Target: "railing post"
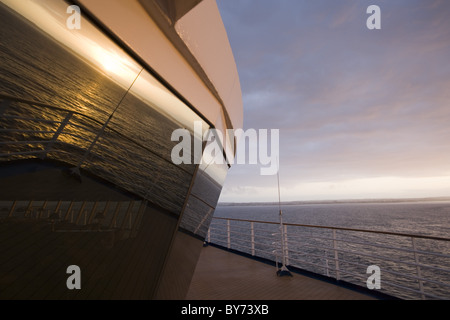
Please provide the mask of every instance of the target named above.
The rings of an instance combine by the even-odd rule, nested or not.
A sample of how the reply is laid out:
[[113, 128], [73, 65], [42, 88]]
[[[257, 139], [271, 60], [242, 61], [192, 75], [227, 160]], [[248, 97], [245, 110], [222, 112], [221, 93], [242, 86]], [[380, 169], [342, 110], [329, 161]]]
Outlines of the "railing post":
[[82, 217], [82, 215], [84, 211], [87, 201], [84, 201], [81, 206], [80, 211], [79, 209], [78, 215], [75, 222], [76, 225], [79, 225], [80, 221]]
[[65, 215], [64, 216], [63, 221], [67, 221], [69, 217], [70, 213], [71, 215], [73, 204], [74, 206], [74, 202], [72, 199], [71, 203], [70, 203]]
[[62, 200], [59, 200], [56, 205], [54, 211], [55, 213], [59, 211], [60, 211], [60, 207], [62, 202]]
[[287, 227], [288, 226], [284, 225], [284, 237], [283, 242], [284, 240], [284, 248], [285, 252], [283, 253], [285, 258], [285, 265], [289, 265], [289, 253], [288, 249], [287, 232]]
[[230, 231], [230, 220], [227, 220], [227, 247], [229, 250], [231, 246]]
[[15, 200], [12, 205], [9, 212], [8, 217], [11, 218], [13, 216], [17, 202], [17, 200]]
[[211, 241], [211, 228], [209, 228], [207, 234], [207, 242], [210, 243]]
[[117, 223], [116, 222], [118, 214], [120, 210], [121, 204], [121, 202], [117, 202], [115, 210], [109, 225], [109, 229], [116, 228]]
[[[416, 270], [418, 278], [421, 278], [421, 269], [419, 263], [418, 254], [417, 256], [416, 242], [414, 237], [411, 237], [414, 256], [416, 266]], [[421, 293], [421, 298], [424, 299], [425, 299], [423, 284], [423, 281], [419, 279], [418, 281], [419, 285], [419, 289]]]
[[255, 254], [255, 246], [254, 237], [255, 239], [254, 234], [254, 222], [251, 222], [251, 252], [253, 257]]
[[66, 126], [70, 121], [71, 117], [73, 116], [73, 112], [69, 112], [65, 118], [61, 123], [57, 130], [53, 136], [50, 142], [45, 148], [41, 156], [42, 159], [44, 159], [51, 150], [53, 146]]
[[98, 201], [96, 201], [93, 206], [89, 215], [88, 222], [86, 223], [91, 224], [94, 218], [96, 211], [96, 209], [98, 205]]
[[339, 263], [338, 253], [337, 248], [336, 234], [336, 230], [334, 229], [332, 230], [333, 234], [333, 245], [335, 262], [336, 280], [340, 280]]
[[326, 273], [325, 271], [327, 277], [330, 277], [329, 272], [329, 267], [327, 254], [327, 250], [326, 249], [324, 253], [325, 261], [325, 269]]
[[32, 210], [33, 200], [30, 200], [26, 209], [25, 213], [25, 217], [27, 217], [27, 219], [29, 214], [29, 218], [33, 218], [32, 217]]
[[45, 200], [41, 208], [40, 209], [38, 218], [41, 219], [45, 216], [43, 216], [45, 210], [46, 210], [48, 202], [49, 201]]

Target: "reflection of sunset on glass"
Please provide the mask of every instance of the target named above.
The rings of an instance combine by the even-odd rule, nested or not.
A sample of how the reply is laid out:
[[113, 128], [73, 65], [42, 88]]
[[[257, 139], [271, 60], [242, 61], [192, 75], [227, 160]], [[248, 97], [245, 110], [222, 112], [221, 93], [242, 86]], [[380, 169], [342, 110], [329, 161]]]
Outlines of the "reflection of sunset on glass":
[[71, 30], [67, 29], [66, 20], [70, 15], [61, 15], [62, 11], [65, 14], [67, 6], [64, 2], [57, 2], [49, 0], [25, 0], [21, 1], [5, 0], [4, 3], [13, 9], [23, 13], [28, 20], [38, 25], [46, 32], [50, 34], [58, 41], [79, 54], [87, 61], [93, 64], [102, 70], [107, 72], [109, 76], [121, 86], [128, 88], [141, 68], [130, 58], [114, 43], [93, 26], [85, 21], [82, 14], [81, 29]]
[[[100, 31], [82, 17], [81, 28], [77, 30], [69, 30], [66, 25], [66, 20], [70, 15], [61, 15], [61, 12], [66, 12], [65, 2], [57, 2], [49, 0], [25, 0], [21, 1], [5, 0], [5, 4], [18, 11], [23, 12], [25, 17], [30, 21], [37, 24], [58, 41], [80, 55], [84, 60], [93, 65], [115, 82], [127, 90], [136, 79], [131, 92], [139, 96], [166, 115], [177, 114], [177, 120], [181, 126], [188, 128], [193, 132], [193, 111], [185, 108], [185, 104], [175, 97], [151, 75], [142, 74], [137, 80], [136, 77], [142, 68], [111, 40], [103, 35]], [[75, 103], [79, 105], [80, 111], [87, 109], [85, 105], [77, 100]], [[92, 91], [87, 85], [85, 90]], [[95, 82], [90, 84], [95, 86]]]
[[92, 43], [91, 52], [90, 56], [95, 64], [99, 66], [105, 71], [116, 78], [119, 77], [120, 79], [127, 80], [131, 79], [136, 76], [136, 72], [137, 66], [129, 59], [127, 59], [114, 52], [109, 51], [109, 50]]
[[106, 71], [113, 72], [117, 74], [121, 73], [120, 72], [120, 67], [117, 67], [117, 60], [115, 59], [111, 56], [107, 54], [105, 54], [102, 58], [102, 63], [103, 67]]

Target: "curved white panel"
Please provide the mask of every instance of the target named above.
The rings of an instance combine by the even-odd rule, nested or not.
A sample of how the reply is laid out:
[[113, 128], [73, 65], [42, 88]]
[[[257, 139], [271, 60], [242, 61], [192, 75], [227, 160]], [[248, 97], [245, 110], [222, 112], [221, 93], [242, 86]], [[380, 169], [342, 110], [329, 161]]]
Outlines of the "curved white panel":
[[[221, 104], [208, 89], [203, 82], [180, 53], [176, 49], [146, 12], [137, 0], [80, 0], [81, 3], [101, 21], [137, 54], [182, 95], [201, 113], [214, 124], [220, 116]], [[242, 103], [239, 80], [231, 50], [221, 18], [214, 0], [206, 0], [198, 5], [178, 22], [177, 27], [186, 43], [211, 80], [225, 105], [234, 127], [242, 127]], [[214, 52], [211, 48], [217, 48]]]

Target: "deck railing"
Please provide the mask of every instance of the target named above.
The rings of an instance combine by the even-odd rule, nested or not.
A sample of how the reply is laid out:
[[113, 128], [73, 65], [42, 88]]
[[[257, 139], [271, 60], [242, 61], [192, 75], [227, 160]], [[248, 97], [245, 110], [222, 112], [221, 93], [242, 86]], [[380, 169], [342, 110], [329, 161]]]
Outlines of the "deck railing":
[[281, 227], [278, 222], [269, 222], [252, 220], [220, 218], [215, 217], [212, 222], [205, 241], [280, 263], [284, 261], [288, 269], [294, 267], [371, 289], [403, 299], [450, 299], [450, 239], [432, 236], [359, 229], [285, 223]]

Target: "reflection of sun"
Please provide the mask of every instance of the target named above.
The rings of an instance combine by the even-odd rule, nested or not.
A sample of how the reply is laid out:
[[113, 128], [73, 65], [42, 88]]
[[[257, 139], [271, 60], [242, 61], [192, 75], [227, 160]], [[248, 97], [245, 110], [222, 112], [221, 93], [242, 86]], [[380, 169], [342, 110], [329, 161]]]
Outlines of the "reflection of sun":
[[91, 56], [97, 65], [103, 69], [106, 73], [113, 77], [116, 81], [128, 83], [137, 75], [137, 71], [136, 64], [127, 57], [124, 57], [114, 52], [101, 47], [96, 45], [92, 48], [92, 52]]
[[110, 52], [101, 48], [99, 48], [96, 53], [96, 57], [100, 65], [103, 69], [109, 73], [112, 73], [116, 75], [122, 76], [126, 76], [126, 71], [125, 67], [121, 61], [121, 58]]
[[117, 63], [114, 59], [114, 58], [108, 55], [105, 55], [102, 60], [101, 62], [104, 69], [109, 72], [113, 72], [117, 70], [114, 69], [119, 69], [115, 67]]
[[8, 0], [0, 0], [1, 3], [6, 5], [23, 16], [52, 37], [91, 63], [116, 82], [127, 88], [142, 68], [111, 40], [95, 27], [85, 20], [82, 21], [82, 28], [73, 32], [67, 28], [65, 20], [60, 18], [60, 13], [65, 12], [67, 8], [63, 1], [43, 0], [30, 0], [26, 1]]

